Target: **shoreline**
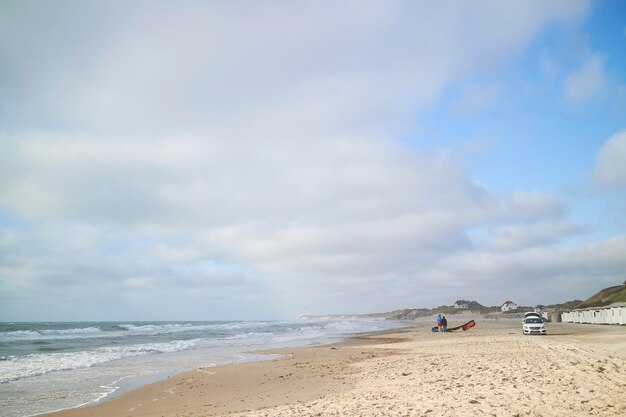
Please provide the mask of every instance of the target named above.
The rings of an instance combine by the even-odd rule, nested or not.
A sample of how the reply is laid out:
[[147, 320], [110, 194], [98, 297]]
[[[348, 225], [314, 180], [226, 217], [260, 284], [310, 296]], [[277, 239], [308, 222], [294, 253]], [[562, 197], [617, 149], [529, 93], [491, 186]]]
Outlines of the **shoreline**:
[[[406, 327], [360, 333], [349, 337], [342, 341], [326, 344], [252, 351], [246, 354], [267, 357], [251, 361], [226, 364], [182, 372], [114, 396], [109, 395], [95, 402], [71, 408], [44, 413], [36, 416], [57, 417], [143, 415], [163, 415], [162, 403], [146, 412], [143, 398], [161, 391], [174, 396], [180, 386], [194, 389], [193, 381], [217, 375], [221, 382], [213, 383], [212, 396], [223, 398], [214, 407], [219, 409], [219, 414], [248, 411], [248, 407], [235, 397], [249, 395], [270, 381], [280, 386], [274, 386], [269, 390], [283, 394], [276, 398], [271, 396], [259, 399], [263, 408], [273, 405], [283, 405], [286, 398], [298, 402], [331, 392], [348, 389], [348, 383], [342, 379], [338, 382], [334, 377], [332, 381], [327, 378], [333, 371], [327, 374], [322, 371], [315, 379], [310, 373], [304, 388], [295, 394], [290, 390], [290, 378], [294, 372], [282, 372], [281, 369], [296, 366], [302, 363], [310, 363], [311, 368], [327, 369], [337, 364], [354, 363], [360, 360], [373, 357], [380, 352], [368, 351], [352, 354], [347, 358], [345, 348], [366, 347], [379, 344], [392, 344], [404, 340], [390, 335], [397, 336], [411, 328]], [[214, 388], [226, 385], [226, 389], [216, 392]], [[151, 398], [152, 404], [166, 398]], [[175, 406], [171, 411], [172, 415], [178, 414]], [[140, 407], [145, 408], [139, 413], [133, 413]], [[386, 351], [381, 354], [390, 354]]]
[[27, 417], [63, 415], [67, 412], [94, 408], [154, 384], [160, 383], [180, 376], [202, 370], [206, 371], [213, 369], [277, 360], [286, 355], [288, 351], [299, 349], [313, 349], [328, 346], [337, 346], [369, 336], [377, 336], [392, 332], [400, 332], [414, 324], [408, 321], [399, 320], [400, 326], [387, 329], [357, 332], [351, 335], [342, 336], [328, 341], [305, 345], [300, 345], [272, 348], [262, 348], [257, 350], [245, 351], [240, 352], [237, 359], [205, 367], [194, 369], [181, 369], [177, 371], [165, 370], [150, 374], [127, 375], [103, 387], [112, 390], [96, 399], [74, 406], [29, 415]]
[[[433, 416], [472, 415], [480, 411], [500, 415], [504, 408], [512, 414], [540, 416], [585, 415], [616, 416], [625, 414], [626, 410], [626, 328], [621, 327], [550, 323], [547, 336], [523, 336], [517, 320], [492, 322], [477, 320], [477, 326], [465, 332], [438, 335], [430, 332], [431, 322], [415, 323], [413, 327], [351, 338], [344, 342], [330, 345], [263, 351], [258, 353], [282, 354], [280, 358], [264, 361], [197, 369], [149, 385], [92, 406], [45, 414], [49, 417], [122, 416], [274, 416], [360, 415], [367, 416], [400, 415], [417, 416], [427, 414]], [[446, 394], [433, 396], [433, 390]]]
[[[283, 320], [279, 321], [250, 321], [228, 322], [211, 321], [185, 322], [101, 322], [31, 323], [3, 326], [3, 345], [0, 354], [9, 360], [2, 361], [1, 380], [9, 382], [0, 384], [0, 414], [15, 417], [32, 416], [96, 404], [98, 400], [113, 398], [139, 387], [180, 373], [204, 367], [258, 360], [258, 356], [246, 352], [334, 343], [356, 334], [406, 326], [406, 322], [376, 320], [325, 322]], [[12, 349], [20, 353], [12, 357]]]

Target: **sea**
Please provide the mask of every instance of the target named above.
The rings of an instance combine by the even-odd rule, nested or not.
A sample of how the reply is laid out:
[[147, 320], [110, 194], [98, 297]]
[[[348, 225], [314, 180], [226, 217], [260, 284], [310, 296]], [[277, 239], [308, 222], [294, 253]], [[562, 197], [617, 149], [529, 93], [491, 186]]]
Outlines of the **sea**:
[[263, 349], [310, 346], [337, 342], [357, 334], [403, 327], [405, 323], [398, 321], [375, 321], [355, 320], [333, 321], [238, 321], [104, 322], [31, 322], [0, 323], [0, 408], [2, 417], [22, 417], [93, 404], [106, 399], [113, 398], [131, 390], [185, 371], [206, 367], [270, 359], [272, 356], [250, 353]]

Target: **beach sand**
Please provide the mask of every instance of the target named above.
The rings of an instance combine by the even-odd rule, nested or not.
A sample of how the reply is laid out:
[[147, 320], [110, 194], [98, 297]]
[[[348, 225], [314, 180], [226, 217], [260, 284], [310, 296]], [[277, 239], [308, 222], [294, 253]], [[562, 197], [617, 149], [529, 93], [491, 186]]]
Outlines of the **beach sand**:
[[[620, 416], [626, 415], [626, 327], [548, 323], [548, 336], [522, 336], [520, 321], [482, 321], [477, 317], [477, 326], [465, 332], [439, 334], [430, 332], [431, 323], [416, 323], [415, 327], [393, 333], [356, 338], [339, 345], [280, 350], [281, 358], [260, 362], [202, 369], [175, 376], [91, 407], [69, 410], [48, 415], [58, 417], [115, 416], [184, 416], [188, 417], [228, 415], [237, 417], [288, 416]], [[451, 316], [450, 325], [456, 324], [457, 318]]]

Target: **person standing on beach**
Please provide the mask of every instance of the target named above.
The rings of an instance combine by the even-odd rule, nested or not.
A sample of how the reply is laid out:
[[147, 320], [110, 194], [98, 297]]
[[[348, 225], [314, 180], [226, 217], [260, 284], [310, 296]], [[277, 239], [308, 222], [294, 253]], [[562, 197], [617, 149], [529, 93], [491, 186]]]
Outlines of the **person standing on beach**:
[[439, 333], [441, 332], [442, 328], [442, 315], [440, 314], [439, 313], [436, 319], [437, 321], [437, 329]]
[[447, 320], [445, 316], [443, 316], [441, 322], [441, 332], [446, 332], [447, 330]]

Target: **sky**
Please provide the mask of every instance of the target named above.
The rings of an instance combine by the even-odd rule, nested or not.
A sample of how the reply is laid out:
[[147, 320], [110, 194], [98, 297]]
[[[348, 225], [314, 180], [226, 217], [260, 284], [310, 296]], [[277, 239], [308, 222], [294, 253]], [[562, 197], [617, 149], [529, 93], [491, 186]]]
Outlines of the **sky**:
[[475, 300], [484, 305], [499, 305], [508, 300], [527, 306], [585, 299], [601, 289], [626, 280], [626, 5], [619, 1], [227, 1], [4, 1], [0, 2], [0, 321], [71, 320], [192, 320], [291, 319], [300, 314], [354, 314], [453, 304], [458, 299]]

